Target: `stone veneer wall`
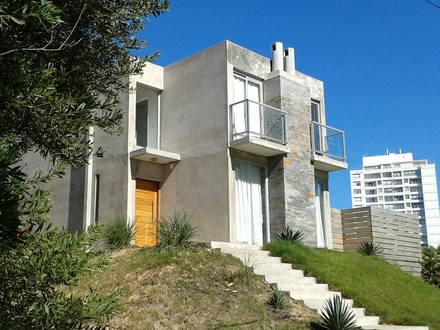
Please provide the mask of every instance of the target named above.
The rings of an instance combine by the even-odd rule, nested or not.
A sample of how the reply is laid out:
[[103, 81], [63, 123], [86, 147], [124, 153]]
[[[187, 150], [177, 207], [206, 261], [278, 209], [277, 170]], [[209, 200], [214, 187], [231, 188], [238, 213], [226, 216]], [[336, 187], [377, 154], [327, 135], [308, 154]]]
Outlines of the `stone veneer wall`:
[[270, 231], [271, 241], [275, 240], [278, 232], [286, 227], [285, 198], [284, 166], [283, 168], [284, 157], [281, 155], [269, 157], [267, 166], [268, 170], [269, 192], [269, 201]]
[[[310, 161], [311, 148], [310, 141], [310, 105], [311, 99], [309, 87], [283, 75], [278, 75], [264, 81], [264, 103], [279, 108], [288, 112], [288, 130], [289, 144], [291, 152], [279, 163], [275, 166], [276, 170], [283, 171], [284, 183], [285, 223], [294, 230], [301, 230], [304, 234], [304, 244], [311, 246], [317, 246], [315, 202], [314, 204], [315, 187], [314, 168]], [[278, 172], [269, 182], [269, 189], [275, 186], [275, 182], [280, 181]], [[279, 197], [282, 191], [277, 192]]]

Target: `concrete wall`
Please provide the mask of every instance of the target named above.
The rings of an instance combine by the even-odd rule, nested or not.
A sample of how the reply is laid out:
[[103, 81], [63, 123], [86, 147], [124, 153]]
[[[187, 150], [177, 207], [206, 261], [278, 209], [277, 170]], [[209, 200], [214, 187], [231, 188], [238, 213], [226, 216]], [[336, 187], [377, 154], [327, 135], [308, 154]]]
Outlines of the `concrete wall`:
[[[52, 204], [50, 214], [52, 223], [60, 229], [67, 229], [71, 233], [80, 232], [83, 227], [84, 193], [85, 168], [69, 169], [66, 171], [66, 175], [61, 178], [54, 177], [48, 184], [42, 185], [42, 189], [49, 189], [52, 193], [50, 197]], [[23, 156], [22, 162], [19, 164], [23, 166], [23, 171], [32, 177], [37, 172], [41, 170], [46, 174], [51, 168], [50, 162], [46, 161], [38, 154], [33, 152], [29, 152]]]
[[181, 160], [172, 171], [166, 170], [164, 181], [161, 188], [161, 215], [168, 215], [174, 210], [184, 209], [192, 213], [199, 229], [199, 235], [197, 239], [203, 241], [215, 240], [230, 241], [229, 214], [229, 185], [228, 172], [230, 165], [228, 158], [228, 122], [226, 42], [224, 42], [164, 68], [164, 90], [162, 94], [161, 139], [161, 149], [181, 154]]
[[[121, 135], [110, 135], [95, 127], [94, 136], [94, 150], [101, 146], [104, 150], [103, 158], [95, 157], [93, 159], [91, 181], [92, 179], [92, 193], [88, 201], [92, 205], [91, 212], [95, 214], [95, 200], [96, 190], [95, 182], [96, 174], [100, 176], [99, 198], [98, 223], [106, 223], [113, 219], [115, 215], [121, 215], [126, 216], [127, 212], [128, 177], [129, 165], [127, 134], [127, 127], [125, 124]], [[120, 99], [122, 109], [127, 109], [129, 94], [123, 94]], [[128, 114], [125, 110], [123, 121], [127, 124]]]

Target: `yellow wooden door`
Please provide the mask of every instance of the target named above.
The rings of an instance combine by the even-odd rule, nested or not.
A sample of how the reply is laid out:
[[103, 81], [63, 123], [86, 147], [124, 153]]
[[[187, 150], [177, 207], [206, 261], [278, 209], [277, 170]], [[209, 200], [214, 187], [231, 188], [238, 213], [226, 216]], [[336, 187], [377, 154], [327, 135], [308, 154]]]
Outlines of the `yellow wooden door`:
[[153, 246], [157, 244], [157, 228], [158, 206], [158, 182], [140, 179], [136, 179], [136, 192], [135, 215], [135, 246]]

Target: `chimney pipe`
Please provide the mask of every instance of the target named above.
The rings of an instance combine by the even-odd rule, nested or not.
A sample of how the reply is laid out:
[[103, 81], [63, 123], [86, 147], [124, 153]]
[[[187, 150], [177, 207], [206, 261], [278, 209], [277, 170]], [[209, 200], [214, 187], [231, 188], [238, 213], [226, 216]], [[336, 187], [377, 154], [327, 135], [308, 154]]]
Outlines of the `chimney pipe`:
[[272, 72], [278, 70], [283, 71], [283, 61], [284, 63], [283, 54], [283, 44], [280, 42], [276, 42], [272, 44]]
[[284, 68], [287, 73], [294, 75], [295, 73], [295, 66], [294, 49], [292, 48], [286, 48], [284, 51]]

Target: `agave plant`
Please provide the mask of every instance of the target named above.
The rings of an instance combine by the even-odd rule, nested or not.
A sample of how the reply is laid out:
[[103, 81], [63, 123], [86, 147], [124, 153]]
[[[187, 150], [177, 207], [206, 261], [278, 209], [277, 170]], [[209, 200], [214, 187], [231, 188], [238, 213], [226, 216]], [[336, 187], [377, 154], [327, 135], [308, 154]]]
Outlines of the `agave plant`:
[[303, 238], [303, 233], [299, 230], [298, 229], [295, 233], [289, 226], [287, 226], [284, 228], [279, 232], [277, 234], [276, 238], [279, 240], [284, 240], [296, 243], [301, 243], [301, 242]]
[[320, 312], [320, 318], [319, 325], [323, 328], [329, 330], [351, 330], [358, 329], [356, 322], [354, 313], [349, 309], [348, 305], [344, 304], [340, 296], [335, 294], [332, 298], [327, 299], [323, 309]]
[[277, 289], [277, 290], [273, 292], [273, 293], [268, 300], [267, 304], [272, 307], [273, 307], [274, 310], [278, 310], [283, 309], [285, 308], [287, 303], [285, 297], [282, 292]]
[[382, 246], [378, 244], [371, 242], [362, 242], [360, 246], [358, 248], [358, 252], [359, 252], [364, 255], [369, 256], [377, 256], [382, 250]]

